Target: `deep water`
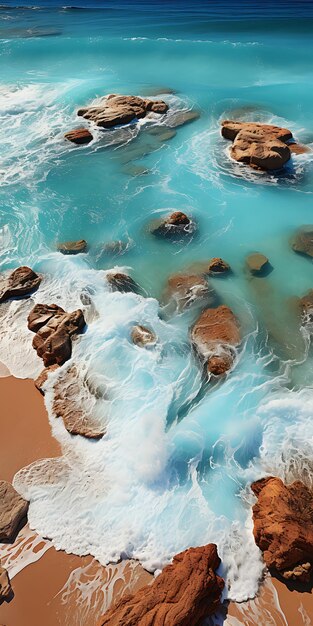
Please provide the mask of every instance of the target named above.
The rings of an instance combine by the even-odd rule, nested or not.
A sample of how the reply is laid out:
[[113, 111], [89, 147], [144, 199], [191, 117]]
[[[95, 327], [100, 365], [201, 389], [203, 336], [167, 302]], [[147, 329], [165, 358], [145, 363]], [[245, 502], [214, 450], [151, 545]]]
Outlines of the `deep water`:
[[[276, 123], [290, 128], [298, 141], [313, 147], [312, 95], [313, 21], [312, 2], [256, 3], [222, 3], [74, 2], [79, 9], [59, 7], [56, 2], [38, 2], [38, 7], [16, 8], [16, 2], [0, 8], [0, 186], [0, 262], [3, 271], [25, 263], [45, 275], [41, 288], [31, 299], [1, 305], [0, 358], [17, 377], [35, 377], [43, 367], [32, 348], [26, 318], [34, 302], [58, 303], [69, 311], [82, 306], [82, 292], [92, 301], [86, 308], [88, 329], [74, 344], [72, 361], [80, 372], [82, 401], [90, 402], [90, 380], [97, 391], [93, 409], [107, 427], [107, 434], [99, 443], [71, 437], [52, 411], [54, 373], [46, 395], [53, 433], [64, 445], [64, 459], [50, 464], [54, 479], [45, 462], [18, 474], [14, 484], [30, 499], [29, 524], [62, 548], [80, 554], [92, 553], [103, 563], [125, 556], [137, 558], [150, 570], [158, 569], [182, 548], [217, 541], [230, 597], [241, 600], [254, 595], [263, 566], [251, 533], [251, 481], [269, 472], [288, 480], [299, 477], [310, 481], [313, 433], [313, 365], [309, 329], [301, 328], [293, 300], [313, 287], [312, 261], [293, 252], [289, 241], [298, 226], [312, 223], [313, 153], [293, 157], [284, 174], [260, 174], [232, 162], [218, 128], [221, 118], [232, 118]], [[233, 268], [229, 277], [209, 279], [220, 300], [231, 307], [240, 320], [242, 339], [234, 369], [224, 381], [203, 383], [201, 368], [190, 346], [189, 329], [200, 311], [197, 307], [169, 318], [162, 306], [162, 296], [168, 275], [215, 256], [223, 257]], [[63, 139], [64, 132], [81, 125], [76, 109], [108, 93], [159, 95], [170, 104], [169, 115], [110, 131], [95, 131], [92, 144], [76, 148]], [[150, 221], [173, 210], [183, 210], [197, 222], [197, 234], [186, 243], [159, 241], [148, 232]], [[143, 288], [146, 297], [110, 292], [104, 275], [111, 267], [125, 268]], [[256, 250], [268, 256], [274, 270], [265, 278], [252, 278], [245, 269], [245, 257]], [[129, 337], [135, 323], [151, 326], [159, 337], [155, 349], [135, 348]], [[158, 134], [155, 127], [172, 127], [178, 110], [199, 110], [199, 119], [178, 129], [171, 139]], [[56, 251], [57, 242], [85, 238], [89, 253], [67, 258]], [[122, 257], [103, 253], [104, 244], [120, 239], [128, 245]]]

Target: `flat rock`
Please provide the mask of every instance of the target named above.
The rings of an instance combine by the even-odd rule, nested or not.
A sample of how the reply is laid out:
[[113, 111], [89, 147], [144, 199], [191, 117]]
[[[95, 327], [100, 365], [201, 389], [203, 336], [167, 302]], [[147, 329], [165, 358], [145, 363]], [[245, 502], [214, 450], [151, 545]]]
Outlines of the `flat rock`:
[[39, 288], [42, 278], [30, 268], [26, 266], [21, 266], [12, 272], [9, 276], [1, 277], [0, 280], [0, 303], [12, 298], [30, 295], [33, 292]]
[[161, 114], [167, 113], [168, 108], [168, 104], [161, 100], [156, 100], [146, 99], [135, 96], [130, 96], [111, 94], [101, 99], [100, 105], [78, 109], [77, 115], [94, 122], [97, 126], [108, 129], [120, 125], [124, 125], [129, 123], [136, 119], [140, 119], [144, 117], [150, 112]]
[[212, 614], [219, 608], [221, 593], [224, 587], [224, 580], [215, 573], [220, 563], [215, 544], [209, 544], [202, 547], [188, 549], [175, 556], [171, 565], [166, 566], [152, 584], [144, 587], [132, 595], [124, 595], [117, 603], [112, 606], [98, 622], [98, 626], [198, 626], [204, 618]]
[[186, 214], [180, 211], [176, 211], [163, 218], [154, 220], [150, 228], [150, 232], [155, 236], [175, 240], [191, 236], [195, 230], [195, 224]]
[[90, 143], [93, 139], [93, 137], [89, 130], [86, 128], [80, 128], [67, 132], [64, 136], [64, 138], [71, 142], [76, 144], [78, 145], [82, 145]]
[[33, 342], [33, 346], [36, 351], [38, 356], [43, 359], [45, 367], [57, 364], [61, 365], [71, 357], [72, 349], [72, 336], [83, 331], [85, 324], [83, 312], [79, 309], [70, 313], [65, 312], [62, 308], [54, 304], [51, 305], [37, 304], [31, 311], [28, 317], [28, 329], [36, 333]]
[[87, 243], [86, 241], [82, 239], [83, 240], [72, 241], [62, 242], [57, 245], [57, 250], [63, 254], [66, 255], [73, 255], [86, 252], [87, 248]]
[[0, 542], [11, 542], [15, 540], [16, 533], [18, 529], [26, 518], [28, 509], [28, 502], [21, 497], [10, 483], [6, 481], [0, 481]]
[[191, 330], [191, 340], [201, 358], [206, 364], [207, 370], [215, 375], [219, 375], [226, 372], [231, 368], [234, 358], [234, 349], [241, 341], [239, 324], [237, 319], [229, 307], [222, 305], [216, 308], [210, 308], [203, 311]]
[[252, 253], [246, 257], [246, 264], [249, 271], [254, 275], [262, 275], [267, 272], [270, 265], [268, 258], [264, 255], [260, 253]]
[[224, 274], [229, 272], [230, 270], [230, 265], [221, 258], [215, 257], [210, 260], [208, 266], [207, 272], [210, 274]]
[[13, 595], [13, 591], [11, 585], [11, 584], [7, 570], [0, 565], [0, 604], [5, 601], [8, 602], [12, 599]]
[[155, 345], [157, 338], [155, 334], [151, 329], [141, 325], [137, 325], [132, 328], [131, 335], [132, 342], [136, 345], [140, 347], [144, 347], [148, 346]]
[[136, 293], [140, 293], [140, 288], [138, 284], [127, 274], [120, 272], [109, 272], [105, 275], [110, 286], [112, 291], [118, 291], [122, 293], [129, 293], [131, 292]]
[[292, 249], [296, 252], [313, 258], [313, 225], [309, 225], [301, 228], [295, 235], [292, 241]]
[[258, 499], [257, 503], [253, 506], [254, 535], [256, 543], [262, 552], [264, 560], [268, 568], [275, 570], [287, 580], [298, 580], [302, 582], [308, 582], [312, 573], [313, 555], [313, 493], [300, 481], [296, 481], [289, 485], [285, 485], [278, 477], [267, 477], [253, 483], [250, 487]]
[[167, 305], [172, 303], [177, 311], [181, 311], [195, 304], [203, 303], [204, 301], [213, 303], [216, 296], [214, 290], [210, 288], [207, 281], [203, 275], [184, 273], [178, 273], [168, 277], [167, 285], [163, 297], [163, 302]]
[[221, 132], [223, 137], [232, 141], [235, 139], [240, 131], [244, 131], [253, 136], [254, 142], [264, 138], [264, 136], [269, 137], [269, 136], [274, 137], [284, 142], [292, 139], [292, 132], [288, 129], [272, 125], [257, 123], [228, 120], [223, 120], [221, 123]]

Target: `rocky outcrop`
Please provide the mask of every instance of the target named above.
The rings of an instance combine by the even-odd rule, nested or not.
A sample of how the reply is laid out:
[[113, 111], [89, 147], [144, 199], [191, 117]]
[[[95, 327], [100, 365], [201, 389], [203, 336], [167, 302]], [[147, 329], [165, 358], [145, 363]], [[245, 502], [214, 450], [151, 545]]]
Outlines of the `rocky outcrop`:
[[252, 253], [246, 257], [246, 265], [248, 269], [252, 275], [262, 276], [268, 273], [271, 266], [268, 259], [265, 255], [258, 253]]
[[177, 311], [181, 311], [195, 304], [204, 303], [204, 302], [213, 304], [215, 300], [216, 295], [213, 289], [209, 287], [208, 283], [203, 275], [186, 273], [182, 274], [175, 274], [169, 277], [165, 291], [163, 295], [163, 300], [166, 305], [172, 305]]
[[307, 583], [312, 572], [313, 556], [313, 493], [300, 481], [296, 481], [289, 485], [285, 485], [279, 478], [269, 477], [256, 481], [251, 485], [251, 489], [258, 499], [257, 503], [253, 507], [254, 536], [256, 543], [263, 553], [264, 560], [268, 568], [276, 571], [286, 580], [296, 580]]
[[281, 169], [287, 162], [290, 158], [291, 154], [290, 147], [285, 143], [292, 138], [292, 133], [287, 129], [266, 124], [241, 122], [229, 120], [224, 120], [222, 124], [221, 132], [223, 137], [232, 141], [231, 154], [232, 158], [237, 161], [248, 164], [252, 167], [263, 170], [274, 170]]
[[144, 347], [148, 346], [155, 345], [157, 338], [154, 332], [150, 329], [141, 325], [137, 325], [132, 328], [131, 335], [132, 342], [136, 345], [140, 347]]
[[144, 118], [150, 112], [161, 114], [166, 113], [169, 107], [163, 100], [154, 100], [146, 99], [135, 96], [128, 96], [111, 94], [102, 99], [99, 105], [80, 109], [78, 110], [77, 114], [96, 123], [97, 126], [108, 129], [118, 125], [124, 125], [129, 123], [136, 119]]
[[74, 365], [66, 371], [61, 373], [54, 386], [53, 414], [57, 418], [61, 418], [67, 431], [73, 435], [79, 435], [89, 439], [98, 439], [102, 438], [106, 431], [101, 419], [96, 417], [95, 410], [96, 397], [91, 392], [90, 388], [79, 374], [77, 369]]
[[7, 570], [0, 565], [0, 604], [5, 601], [8, 602], [12, 599], [13, 595], [13, 591], [11, 585], [9, 577]]
[[232, 366], [234, 359], [234, 349], [240, 342], [240, 331], [238, 321], [229, 307], [222, 305], [216, 308], [211, 308], [204, 310], [194, 325], [191, 331], [191, 340], [197, 351], [200, 357], [206, 363], [207, 371], [215, 375], [220, 375], [226, 373]]
[[215, 573], [220, 563], [215, 544], [209, 544], [203, 547], [191, 548], [175, 556], [172, 564], [167, 566], [151, 585], [143, 587], [136, 594], [123, 596], [99, 621], [98, 626], [197, 626], [206, 617], [214, 613], [220, 605], [220, 598], [224, 585], [224, 580]]
[[106, 278], [109, 284], [112, 291], [118, 291], [122, 293], [129, 293], [131, 292], [136, 293], [140, 293], [140, 288], [138, 284], [127, 274], [119, 272], [110, 272], [106, 274]]
[[84, 240], [80, 240], [76, 241], [72, 241], [62, 242], [57, 245], [57, 250], [63, 254], [66, 255], [73, 255], [83, 253], [87, 251], [87, 242]]
[[87, 128], [79, 128], [68, 132], [64, 135], [64, 138], [71, 142], [76, 144], [79, 145], [84, 145], [88, 144], [93, 140], [93, 136]]
[[39, 288], [42, 278], [30, 268], [26, 266], [21, 266], [12, 272], [9, 276], [1, 277], [0, 280], [0, 303], [12, 298], [31, 295], [30, 294]]
[[49, 374], [59, 368], [59, 365], [55, 364], [54, 364], [42, 370], [42, 371], [39, 375], [34, 381], [34, 383], [37, 389], [44, 395], [44, 386], [48, 378]]
[[55, 304], [49, 305], [41, 304], [37, 304], [31, 311], [28, 317], [28, 327], [32, 332], [36, 333], [33, 342], [33, 346], [37, 353], [43, 360], [45, 368], [55, 364], [61, 365], [71, 357], [72, 349], [72, 336], [83, 331], [85, 324], [83, 312], [79, 309], [70, 313], [65, 312], [62, 308]]
[[294, 236], [291, 242], [292, 249], [296, 252], [313, 258], [313, 225], [307, 225], [300, 228]]
[[26, 521], [28, 506], [28, 502], [21, 497], [10, 483], [6, 481], [0, 481], [0, 542], [14, 542], [17, 531]]
[[173, 239], [179, 240], [183, 238], [188, 237], [194, 233], [195, 229], [195, 224], [184, 212], [176, 211], [164, 218], [154, 220], [150, 228], [151, 233], [157, 237]]
[[230, 271], [230, 267], [228, 263], [223, 260], [222, 258], [219, 258], [215, 257], [217, 258], [212, 258], [209, 262], [208, 266], [207, 273], [212, 274], [224, 274], [229, 272]]

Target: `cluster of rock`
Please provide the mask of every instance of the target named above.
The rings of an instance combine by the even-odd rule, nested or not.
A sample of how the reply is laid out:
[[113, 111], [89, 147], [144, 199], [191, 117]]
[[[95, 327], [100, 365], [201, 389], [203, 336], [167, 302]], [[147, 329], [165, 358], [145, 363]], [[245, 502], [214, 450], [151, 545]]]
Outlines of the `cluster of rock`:
[[221, 562], [220, 561], [215, 544], [209, 544], [203, 547], [191, 548], [175, 556], [171, 565], [167, 565], [156, 579], [152, 585], [145, 586], [133, 595], [124, 596], [106, 612], [97, 625], [100, 626], [163, 626], [167, 624], [171, 626], [197, 626], [203, 619], [216, 612], [220, 605], [221, 594], [224, 587], [224, 580], [215, 573]]
[[277, 170], [282, 168], [289, 160], [292, 152], [299, 154], [306, 151], [305, 147], [289, 143], [293, 139], [292, 132], [288, 129], [266, 124], [245, 122], [229, 120], [224, 120], [221, 124], [221, 131], [223, 138], [233, 141], [230, 152], [233, 159], [239, 162], [248, 164], [253, 168], [263, 170]]
[[[27, 521], [28, 502], [21, 497], [10, 483], [6, 481], [0, 481], [0, 542], [4, 543], [13, 543], [19, 531]], [[13, 593], [8, 573], [0, 564], [0, 604], [5, 601], [8, 602], [12, 599]]]

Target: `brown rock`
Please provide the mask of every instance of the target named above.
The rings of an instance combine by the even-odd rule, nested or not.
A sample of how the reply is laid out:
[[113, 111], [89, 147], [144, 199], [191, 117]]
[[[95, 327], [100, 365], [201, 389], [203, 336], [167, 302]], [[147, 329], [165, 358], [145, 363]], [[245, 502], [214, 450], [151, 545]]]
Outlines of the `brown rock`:
[[59, 243], [57, 247], [58, 251], [66, 255], [73, 255], [86, 252], [87, 248], [87, 242], [84, 240], [79, 240], [77, 241], [70, 241]]
[[64, 138], [73, 143], [78, 144], [76, 145], [81, 145], [90, 143], [93, 139], [92, 135], [87, 128], [79, 128], [68, 132], [64, 135]]
[[222, 259], [220, 258], [212, 258], [209, 263], [208, 268], [208, 273], [217, 274], [226, 273], [230, 271], [230, 267], [229, 264]]
[[295, 252], [306, 255], [313, 258], [313, 225], [309, 225], [301, 228], [295, 235], [292, 241], [292, 248]]
[[263, 170], [276, 170], [282, 168], [287, 163], [290, 158], [290, 147], [279, 140], [275, 139], [274, 140], [270, 140], [260, 143], [251, 145], [250, 160], [250, 165], [255, 166]]
[[21, 266], [15, 270], [7, 277], [2, 277], [0, 280], [0, 303], [12, 298], [29, 295], [34, 291], [37, 290], [41, 282], [41, 277], [30, 268], [26, 266]]
[[163, 299], [165, 304], [174, 303], [177, 310], [181, 311], [195, 303], [198, 303], [204, 300], [214, 302], [215, 298], [215, 293], [213, 289], [209, 287], [207, 280], [203, 276], [196, 274], [175, 274], [169, 277]]
[[291, 153], [298, 155], [306, 153], [311, 152], [311, 150], [308, 146], [300, 144], [294, 143], [290, 143], [289, 146]]
[[172, 564], [167, 566], [151, 585], [142, 588], [135, 594], [122, 597], [99, 621], [98, 626], [197, 626], [206, 617], [214, 613], [219, 607], [221, 593], [225, 583], [215, 572], [220, 563], [215, 544], [209, 544], [203, 547], [189, 549], [175, 556]]
[[218, 307], [204, 310], [194, 325], [191, 331], [191, 340], [201, 358], [206, 362], [208, 371], [214, 374], [224, 373], [230, 369], [233, 363], [234, 357], [233, 348], [237, 346], [240, 342], [240, 335], [239, 324], [235, 316], [229, 307], [222, 305]]
[[303, 322], [308, 321], [312, 322], [313, 318], [313, 290], [309, 290], [309, 291], [306, 295], [301, 298], [299, 302], [300, 304], [300, 308], [303, 320]]
[[36, 350], [39, 357], [43, 359], [45, 367], [57, 364], [61, 365], [71, 357], [72, 349], [71, 337], [75, 334], [80, 333], [83, 329], [85, 325], [85, 320], [82, 311], [79, 309], [71, 313], [67, 313], [60, 307], [54, 304], [50, 305], [36, 304], [28, 316], [28, 329], [36, 333], [33, 342], [33, 346]]
[[26, 524], [26, 519], [28, 507], [28, 502], [19, 495], [11, 484], [5, 481], [0, 481], [0, 542], [10, 542], [14, 541], [18, 528], [22, 526], [23, 520]]
[[35, 380], [34, 383], [37, 389], [44, 395], [44, 391], [43, 388], [48, 378], [50, 372], [52, 372], [59, 368], [59, 365], [55, 364], [53, 365], [42, 370], [42, 371], [39, 375]]
[[131, 334], [131, 338], [134, 344], [140, 347], [143, 347], [151, 345], [155, 345], [157, 339], [155, 333], [150, 329], [141, 325], [137, 325], [132, 328]]
[[124, 125], [129, 123], [135, 119], [139, 119], [145, 117], [149, 111], [161, 114], [166, 113], [168, 106], [164, 101], [156, 101], [133, 96], [128, 96], [112, 94], [102, 99], [99, 105], [95, 107], [89, 107], [78, 110], [78, 115], [93, 121], [99, 126], [105, 128], [111, 128], [118, 125]]
[[256, 543], [263, 553], [264, 560], [268, 568], [276, 570], [287, 580], [298, 580], [304, 582], [308, 582], [312, 568], [313, 560], [313, 493], [300, 481], [296, 481], [289, 485], [285, 485], [279, 478], [269, 477], [256, 481], [250, 486], [259, 501], [253, 506], [254, 536]]
[[131, 292], [136, 293], [140, 293], [140, 288], [134, 280], [128, 275], [124, 273], [118, 272], [111, 272], [106, 274], [107, 280], [110, 286], [113, 291], [118, 291], [124, 293]]
[[156, 220], [152, 223], [151, 228], [151, 233], [156, 236], [163, 238], [176, 239], [192, 235], [195, 229], [195, 225], [188, 216], [184, 212], [176, 211], [164, 218]]
[[13, 593], [9, 577], [7, 570], [0, 565], [0, 604], [5, 601], [8, 602], [12, 599]]
[[53, 412], [56, 418], [62, 418], [65, 427], [68, 432], [73, 435], [80, 435], [89, 439], [101, 439], [107, 430], [100, 421], [93, 413], [95, 398], [91, 392], [90, 388], [83, 379], [81, 379], [75, 366], [72, 366], [65, 372], [60, 375], [54, 387], [54, 391]]
[[244, 131], [253, 136], [253, 140], [257, 142], [261, 138], [270, 136], [285, 142], [292, 139], [292, 132], [288, 129], [266, 124], [236, 121], [230, 120], [225, 120], [221, 122], [221, 132], [223, 137], [232, 141], [235, 139], [240, 131]]
[[263, 275], [267, 270], [270, 266], [268, 258], [264, 255], [259, 253], [253, 253], [248, 255], [246, 259], [246, 265], [250, 272], [254, 275]]

